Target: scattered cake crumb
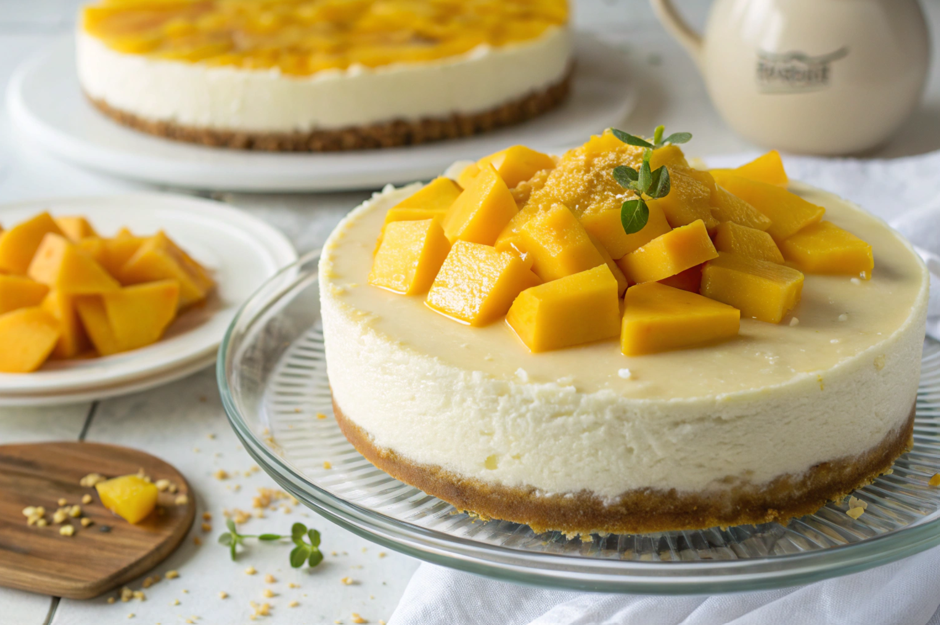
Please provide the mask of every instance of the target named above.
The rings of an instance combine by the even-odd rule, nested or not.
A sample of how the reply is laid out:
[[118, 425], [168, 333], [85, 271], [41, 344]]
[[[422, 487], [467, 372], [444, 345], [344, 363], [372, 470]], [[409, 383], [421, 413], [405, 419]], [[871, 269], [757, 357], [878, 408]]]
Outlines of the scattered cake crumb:
[[631, 379], [632, 375], [630, 370], [627, 368], [622, 368], [618, 370], [618, 376], [623, 379], [627, 380]]
[[292, 582], [289, 582], [288, 587], [293, 589], [295, 588], [299, 588], [300, 586]]
[[93, 499], [91, 495], [89, 494], [85, 494], [81, 499], [82, 504], [87, 505], [91, 503], [92, 503]]
[[527, 383], [529, 380], [529, 376], [526, 370], [522, 368], [518, 368], [515, 373], [520, 382]]
[[294, 608], [299, 606], [299, 602], [297, 600], [293, 600], [288, 603], [288, 607]]
[[177, 570], [170, 570], [166, 572], [165, 577], [167, 579], [174, 579], [179, 577], [179, 574]]
[[97, 484], [101, 482], [106, 481], [107, 478], [97, 473], [91, 473], [80, 479], [80, 485], [84, 487], [93, 487]]
[[276, 583], [276, 578], [271, 574], [266, 574], [264, 580], [267, 583]]
[[212, 526], [210, 523], [204, 522], [201, 524], [201, 528], [203, 532], [211, 532], [212, 530]]
[[93, 524], [93, 520], [89, 518], [85, 517], [80, 520], [80, 522], [83, 527], [87, 527]]
[[174, 599], [171, 605], [175, 606], [179, 606], [180, 605], [180, 601], [178, 599]]
[[220, 591], [218, 594], [218, 595], [220, 599], [225, 599], [229, 597], [228, 593], [224, 591]]
[[843, 322], [847, 321], [848, 319], [848, 315], [847, 313], [843, 313], [838, 316], [838, 321]]
[[846, 512], [847, 515], [854, 519], [858, 519], [865, 512], [864, 508], [860, 507], [856, 507], [854, 508], [849, 508]]
[[255, 567], [251, 566], [250, 566], [246, 568], [244, 572], [248, 575], [252, 575], [256, 574], [257, 571], [256, 571]]
[[187, 495], [183, 494], [181, 494], [176, 497], [174, 501], [175, 505], [180, 506], [185, 505], [188, 503], [188, 499]]
[[276, 595], [275, 594], [270, 588], [265, 588], [262, 593], [265, 598], [272, 598]]
[[383, 558], [386, 557], [387, 554], [384, 552], [379, 552], [378, 555], [379, 558]]
[[316, 418], [320, 420], [322, 420], [327, 419], [327, 415], [321, 412], [319, 412], [316, 414]]
[[326, 469], [331, 469], [332, 467], [331, 463], [328, 461], [324, 461], [323, 464], [323, 468]]
[[853, 496], [850, 496], [849, 501], [849, 509], [853, 508], [860, 507], [864, 510], [867, 510], [868, 502], [859, 499]]
[[65, 525], [59, 529], [60, 536], [61, 535], [70, 537], [74, 535], [76, 529], [71, 525]]
[[57, 500], [57, 504], [59, 507], [63, 507], [69, 504], [65, 498], [61, 498]]
[[347, 585], [351, 585], [355, 583], [355, 582], [352, 578], [348, 577], [344, 577], [340, 580], [342, 584]]
[[937, 487], [940, 486], [940, 473], [937, 473], [932, 476], [929, 481], [928, 484], [933, 487]]
[[170, 486], [170, 480], [166, 479], [160, 479], [155, 482], [155, 486], [156, 486], [159, 492], [164, 492], [168, 490]]
[[796, 317], [792, 317], [789, 323], [789, 324], [792, 328], [792, 326], [796, 326], [800, 323], [798, 318]]
[[133, 619], [135, 617], [135, 613], [129, 613], [127, 617], [129, 619]]
[[223, 480], [228, 479], [229, 475], [225, 470], [219, 469], [213, 474], [214, 477], [219, 480]]
[[854, 277], [850, 279], [850, 281], [852, 284], [859, 285], [861, 284], [861, 280], [858, 278]]
[[207, 521], [211, 521], [212, 519], [212, 514], [209, 512], [204, 512], [202, 515], [203, 520]]
[[353, 612], [351, 616], [351, 620], [353, 623], [360, 624], [368, 623], [368, 621], [360, 616], [357, 612]]
[[109, 598], [105, 601], [109, 604], [114, 604], [116, 601], [115, 597], [111, 596], [112, 597], [107, 597]]

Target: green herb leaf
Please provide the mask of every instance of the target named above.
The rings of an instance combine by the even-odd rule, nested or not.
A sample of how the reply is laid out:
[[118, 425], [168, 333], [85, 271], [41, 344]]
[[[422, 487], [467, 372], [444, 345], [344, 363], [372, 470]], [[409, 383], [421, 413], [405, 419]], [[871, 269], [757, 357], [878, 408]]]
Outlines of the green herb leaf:
[[227, 532], [222, 534], [218, 538], [218, 542], [223, 545], [228, 546], [232, 543], [232, 535]]
[[234, 521], [230, 518], [226, 520], [226, 525], [229, 530], [233, 535], [237, 534], [237, 529]]
[[674, 133], [665, 138], [664, 143], [677, 144], [681, 144], [686, 143], [692, 139], [692, 134], [687, 132], [681, 132], [677, 133]]
[[626, 144], [641, 147], [654, 147], [649, 142], [641, 138], [624, 132], [618, 129], [612, 128], [612, 134]]
[[307, 527], [303, 523], [297, 522], [292, 525], [291, 532], [291, 537], [294, 542], [296, 542], [304, 536], [307, 532]]
[[313, 549], [309, 555], [308, 564], [310, 567], [314, 567], [318, 565], [323, 560], [323, 556], [321, 552], [317, 549]]
[[310, 549], [305, 545], [301, 546], [297, 546], [290, 552], [290, 565], [294, 568], [301, 568], [310, 554]]
[[621, 165], [614, 168], [612, 172], [612, 176], [619, 185], [626, 189], [632, 189], [633, 187], [632, 183], [638, 179], [638, 172], [634, 169], [630, 167]]
[[657, 199], [665, 197], [669, 194], [671, 187], [669, 172], [665, 165], [652, 172], [650, 189], [646, 193], [652, 198]]
[[311, 529], [308, 531], [308, 535], [310, 543], [313, 547], [319, 547], [320, 543], [320, 533], [315, 529]]
[[257, 538], [262, 541], [275, 541], [279, 540], [283, 538], [283, 536], [276, 534], [260, 534]]
[[664, 132], [664, 125], [660, 125], [655, 128], [654, 133], [653, 140], [654, 146], [661, 146], [662, 137]]
[[648, 160], [644, 160], [640, 167], [636, 189], [641, 193], [646, 193], [649, 189], [652, 183], [652, 176]]
[[626, 234], [633, 234], [641, 231], [647, 224], [649, 217], [649, 210], [645, 202], [641, 199], [627, 201], [622, 204], [621, 211], [621, 222]]

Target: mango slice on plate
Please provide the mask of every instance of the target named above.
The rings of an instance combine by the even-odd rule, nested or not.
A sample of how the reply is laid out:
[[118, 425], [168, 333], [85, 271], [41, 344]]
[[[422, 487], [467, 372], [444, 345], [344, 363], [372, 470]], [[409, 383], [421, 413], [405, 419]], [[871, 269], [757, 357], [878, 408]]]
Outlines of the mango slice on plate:
[[37, 370], [45, 361], [54, 348], [59, 336], [58, 322], [47, 312], [38, 306], [19, 309], [0, 315], [0, 372], [11, 373], [26, 373]]
[[531, 219], [522, 227], [520, 239], [521, 250], [532, 260], [532, 271], [544, 282], [554, 280], [604, 264], [604, 259], [584, 228], [567, 207], [561, 204], [555, 204], [550, 210], [540, 213]]
[[788, 186], [789, 180], [783, 166], [782, 160], [777, 150], [772, 150], [757, 158], [733, 170], [739, 176], [784, 188]]
[[772, 224], [770, 219], [745, 201], [729, 192], [721, 186], [716, 184], [713, 190], [712, 201], [712, 213], [719, 222], [732, 222], [762, 231], [768, 230]]
[[531, 179], [536, 172], [547, 169], [555, 168], [555, 160], [550, 156], [521, 145], [516, 145], [480, 159], [477, 163], [478, 168], [482, 169], [487, 164], [491, 165], [509, 188], [516, 187], [520, 182]]
[[739, 309], [742, 315], [771, 323], [779, 323], [788, 312], [797, 306], [800, 301], [804, 275], [796, 269], [771, 262], [720, 252], [718, 258], [708, 262], [704, 268], [701, 289], [702, 295]]
[[704, 264], [701, 265], [697, 265], [665, 279], [658, 281], [658, 283], [675, 288], [699, 294], [701, 285], [702, 275]]
[[459, 240], [488, 245], [492, 245], [500, 233], [510, 220], [518, 211], [515, 201], [506, 184], [490, 165], [483, 167], [470, 185], [456, 199], [446, 213], [443, 224], [446, 236], [452, 242]]
[[493, 245], [501, 251], [521, 250], [521, 231], [523, 226], [529, 221], [539, 215], [542, 211], [541, 207], [533, 206], [526, 206], [517, 212], [509, 221], [501, 231], [497, 237]]
[[0, 315], [21, 308], [38, 306], [49, 291], [49, 287], [26, 277], [0, 274]]
[[620, 330], [620, 311], [617, 281], [605, 264], [527, 289], [521, 292], [512, 304], [506, 318], [507, 322], [532, 352], [542, 352], [617, 337]]
[[621, 348], [624, 355], [637, 356], [707, 344], [731, 338], [739, 333], [740, 313], [737, 309], [694, 293], [652, 282], [631, 287], [627, 291], [621, 330]]
[[132, 350], [152, 344], [159, 340], [168, 326], [176, 317], [179, 294], [179, 283], [174, 280], [164, 280], [123, 288], [117, 291], [94, 296], [85, 296], [77, 298], [75, 303], [80, 317], [91, 340], [99, 354], [103, 356]]
[[657, 281], [667, 278], [714, 258], [718, 255], [707, 232], [705, 225], [700, 219], [688, 225], [676, 228], [654, 239], [644, 246], [616, 261], [626, 277], [631, 283], [641, 283]]
[[0, 271], [21, 275], [25, 275], [36, 252], [47, 233], [52, 233], [62, 236], [62, 232], [48, 212], [40, 214], [5, 231], [0, 239]]
[[638, 232], [631, 234], [626, 234], [621, 221], [621, 213], [619, 209], [607, 210], [583, 215], [580, 220], [586, 231], [598, 240], [614, 259], [618, 259], [631, 252], [641, 247], [653, 239], [672, 230], [660, 206], [654, 203], [648, 203], [649, 215], [646, 225]]
[[368, 284], [406, 295], [424, 293], [429, 289], [449, 252], [451, 246], [439, 222], [433, 218], [419, 221], [402, 221], [389, 223], [385, 226], [383, 239], [376, 253], [368, 279]]
[[144, 241], [127, 261], [118, 273], [118, 278], [122, 285], [132, 285], [168, 279], [175, 280], [180, 283], [179, 309], [182, 310], [205, 300], [214, 285], [213, 281], [206, 270], [178, 247], [162, 230]]
[[618, 285], [618, 296], [622, 296], [628, 286], [628, 282], [622, 271], [611, 256], [599, 241], [589, 234], [590, 239], [597, 249], [605, 263], [610, 270]]
[[[112, 276], [118, 277], [122, 268], [146, 240], [146, 237], [135, 236], [125, 229], [121, 229], [115, 237], [101, 239], [104, 250], [99, 262]], [[88, 239], [82, 242], [87, 244]]]
[[84, 216], [61, 216], [54, 218], [55, 223], [66, 237], [74, 242], [78, 242], [86, 238], [93, 237], [98, 238], [98, 234]]
[[861, 239], [830, 222], [822, 222], [808, 226], [782, 242], [780, 247], [786, 260], [805, 273], [822, 274], [841, 274], [857, 276], [867, 280], [871, 278], [874, 262], [871, 246]]
[[113, 513], [123, 518], [131, 524], [137, 524], [149, 515], [155, 509], [158, 497], [158, 491], [157, 486], [137, 475], [126, 475], [95, 484], [95, 487], [103, 505]]
[[540, 280], [516, 253], [498, 251], [490, 246], [458, 240], [451, 249], [432, 285], [426, 300], [429, 307], [445, 315], [473, 326], [487, 325], [506, 314], [515, 298], [525, 289], [539, 284]]
[[70, 294], [85, 294], [100, 293], [120, 289], [119, 283], [100, 265], [89, 255], [63, 236], [49, 232], [43, 239], [27, 271], [29, 277], [63, 293]]
[[726, 252], [748, 257], [780, 264], [784, 263], [784, 258], [772, 237], [765, 232], [737, 224], [733, 222], [726, 222], [719, 225], [714, 238], [714, 243], [717, 250], [721, 252]]
[[[434, 211], [446, 211], [461, 193], [462, 189], [451, 179], [444, 177], [438, 177], [407, 198], [395, 205], [391, 210], [408, 208], [413, 209], [422, 209]], [[386, 219], [386, 224], [390, 220]]]
[[823, 207], [813, 204], [794, 194], [780, 187], [748, 179], [729, 172], [715, 171], [714, 176], [717, 183], [755, 208], [771, 220], [772, 224], [766, 231], [778, 242], [787, 239], [803, 228], [821, 220], [825, 212]]
[[60, 331], [60, 335], [51, 356], [60, 359], [76, 357], [90, 348], [91, 344], [79, 317], [75, 305], [75, 296], [66, 294], [56, 290], [51, 290], [42, 302], [41, 307], [48, 312], [56, 319]]
[[674, 228], [690, 224], [697, 220], [702, 220], [707, 230], [712, 231], [719, 223], [712, 213], [712, 189], [714, 182], [708, 173], [692, 169], [688, 164], [680, 148], [674, 145], [669, 145], [653, 151], [650, 161], [650, 167], [654, 170], [662, 166], [667, 166], [671, 184], [669, 194], [662, 198], [648, 201], [648, 205], [651, 209], [655, 206], [661, 209], [670, 225]]

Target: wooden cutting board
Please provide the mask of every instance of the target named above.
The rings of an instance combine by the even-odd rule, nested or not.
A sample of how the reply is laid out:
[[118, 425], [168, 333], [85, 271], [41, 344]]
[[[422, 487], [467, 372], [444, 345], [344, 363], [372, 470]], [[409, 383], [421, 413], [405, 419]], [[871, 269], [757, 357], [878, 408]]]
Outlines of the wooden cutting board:
[[[125, 447], [87, 442], [58, 442], [33, 444], [0, 445], [0, 585], [42, 594], [78, 599], [96, 597], [147, 572], [173, 552], [189, 531], [195, 516], [195, 502], [185, 478], [172, 466], [149, 454]], [[94, 489], [80, 486], [81, 478], [94, 472], [109, 477], [136, 473], [141, 469], [154, 481], [167, 478], [178, 487], [177, 493], [161, 492], [157, 510], [135, 526], [105, 509]], [[61, 498], [82, 507], [83, 515], [94, 522], [85, 528], [76, 517], [68, 519], [76, 529], [72, 537], [60, 535], [60, 526], [51, 520]], [[22, 510], [29, 506], [44, 506], [48, 523], [46, 527], [29, 526]], [[186, 495], [188, 502], [182, 506], [174, 503], [179, 495]], [[88, 493], [94, 498], [90, 504], [81, 504], [82, 497]]]

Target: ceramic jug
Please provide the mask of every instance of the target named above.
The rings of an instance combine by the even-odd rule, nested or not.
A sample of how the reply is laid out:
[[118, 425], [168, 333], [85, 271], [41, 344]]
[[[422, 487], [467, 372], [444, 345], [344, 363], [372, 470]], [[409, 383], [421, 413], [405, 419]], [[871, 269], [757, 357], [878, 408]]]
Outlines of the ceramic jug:
[[695, 60], [714, 104], [728, 124], [746, 138], [764, 146], [791, 152], [827, 155], [862, 153], [885, 143], [919, 103], [928, 70], [930, 45], [925, 19], [917, 0], [716, 0], [712, 6], [703, 35], [696, 33], [680, 16], [672, 0], [650, 0], [662, 23]]

